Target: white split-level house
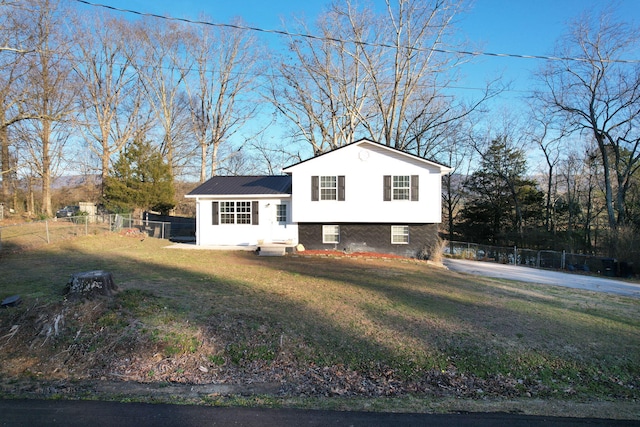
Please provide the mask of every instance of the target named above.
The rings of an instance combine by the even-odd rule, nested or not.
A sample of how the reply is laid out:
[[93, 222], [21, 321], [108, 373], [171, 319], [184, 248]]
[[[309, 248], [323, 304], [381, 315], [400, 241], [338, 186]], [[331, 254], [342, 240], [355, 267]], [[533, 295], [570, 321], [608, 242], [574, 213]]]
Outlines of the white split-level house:
[[210, 179], [185, 196], [196, 200], [196, 244], [204, 246], [257, 246], [283, 243], [293, 246], [301, 244], [307, 249], [335, 249], [350, 252], [380, 252], [415, 257], [435, 242], [441, 217], [441, 176], [450, 172], [450, 168], [414, 155], [365, 139], [361, 139], [348, 145], [284, 168], [282, 176], [217, 176]]

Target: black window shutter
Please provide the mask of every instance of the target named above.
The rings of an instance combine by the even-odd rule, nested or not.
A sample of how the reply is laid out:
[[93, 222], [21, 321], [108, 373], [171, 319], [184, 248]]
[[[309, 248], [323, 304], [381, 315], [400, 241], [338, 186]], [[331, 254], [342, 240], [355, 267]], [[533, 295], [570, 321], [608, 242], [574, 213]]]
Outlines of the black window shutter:
[[219, 223], [219, 212], [218, 205], [219, 207], [219, 202], [215, 201], [213, 202], [212, 203], [212, 225], [218, 225]]
[[259, 223], [258, 208], [259, 210], [259, 202], [257, 201], [252, 201], [251, 214], [252, 212], [252, 225], [258, 225]]
[[345, 201], [345, 176], [338, 176], [338, 201]]
[[419, 176], [417, 175], [412, 175], [411, 178], [411, 193], [410, 198], [411, 196], [411, 201], [418, 201], [419, 199]]
[[314, 201], [318, 201], [319, 199], [319, 177], [317, 176], [312, 176], [311, 179], [311, 200]]
[[383, 187], [384, 191], [383, 192], [383, 200], [386, 201], [390, 201], [391, 199], [391, 177], [390, 175], [386, 175], [382, 178], [384, 178], [384, 182]]

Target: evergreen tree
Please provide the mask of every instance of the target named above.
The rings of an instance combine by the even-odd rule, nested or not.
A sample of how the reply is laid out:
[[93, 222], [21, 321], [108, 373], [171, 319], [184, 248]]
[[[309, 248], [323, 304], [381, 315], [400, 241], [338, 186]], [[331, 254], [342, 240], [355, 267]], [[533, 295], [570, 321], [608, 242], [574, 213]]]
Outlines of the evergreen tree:
[[508, 146], [506, 138], [502, 137], [494, 140], [483, 154], [479, 169], [472, 174], [464, 185], [469, 195], [461, 214], [461, 230], [470, 240], [495, 244], [521, 244], [524, 227], [530, 228], [540, 225], [543, 218], [544, 193], [539, 191], [535, 182], [525, 178], [526, 160], [522, 150]]
[[129, 212], [137, 208], [158, 211], [165, 214], [175, 206], [174, 196], [175, 192], [170, 167], [163, 159], [160, 152], [152, 147], [150, 143], [137, 137], [133, 142], [126, 146], [107, 177], [105, 184], [105, 206], [110, 210], [117, 212]]

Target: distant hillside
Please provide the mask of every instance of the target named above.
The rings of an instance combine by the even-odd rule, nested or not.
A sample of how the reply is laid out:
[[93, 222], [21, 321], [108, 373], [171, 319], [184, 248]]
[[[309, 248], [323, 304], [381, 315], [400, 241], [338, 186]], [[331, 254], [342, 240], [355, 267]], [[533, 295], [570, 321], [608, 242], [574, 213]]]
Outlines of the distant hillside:
[[73, 175], [71, 176], [64, 176], [54, 179], [51, 187], [53, 190], [57, 190], [65, 188], [71, 188], [78, 187], [84, 185], [91, 184], [96, 185], [100, 184], [101, 180], [100, 175]]

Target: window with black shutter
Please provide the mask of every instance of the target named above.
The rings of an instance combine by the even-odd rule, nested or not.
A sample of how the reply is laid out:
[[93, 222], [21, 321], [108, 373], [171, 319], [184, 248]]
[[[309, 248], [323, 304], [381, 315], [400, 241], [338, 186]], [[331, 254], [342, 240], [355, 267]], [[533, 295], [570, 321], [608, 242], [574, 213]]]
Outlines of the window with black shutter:
[[311, 179], [311, 200], [314, 201], [318, 201], [319, 199], [319, 176], [312, 176]]
[[249, 225], [258, 225], [259, 221], [259, 201], [214, 201], [212, 204], [212, 225], [240, 224]]
[[252, 213], [252, 225], [258, 225], [259, 223], [259, 214], [258, 216], [259, 202], [257, 201], [253, 201], [252, 204], [251, 211], [252, 209], [251, 215]]
[[383, 200], [386, 201], [391, 201], [391, 176], [389, 175], [385, 175], [383, 181]]
[[345, 176], [338, 176], [338, 201], [345, 201]]
[[336, 201], [344, 201], [346, 196], [345, 176], [311, 176], [311, 201], [322, 201], [327, 200]]
[[419, 175], [385, 175], [383, 178], [383, 201], [402, 200], [419, 201]]
[[412, 175], [411, 178], [411, 201], [418, 201], [419, 199], [419, 176], [417, 175]]
[[218, 225], [219, 223], [219, 202], [215, 201], [213, 202], [212, 203], [212, 225]]

